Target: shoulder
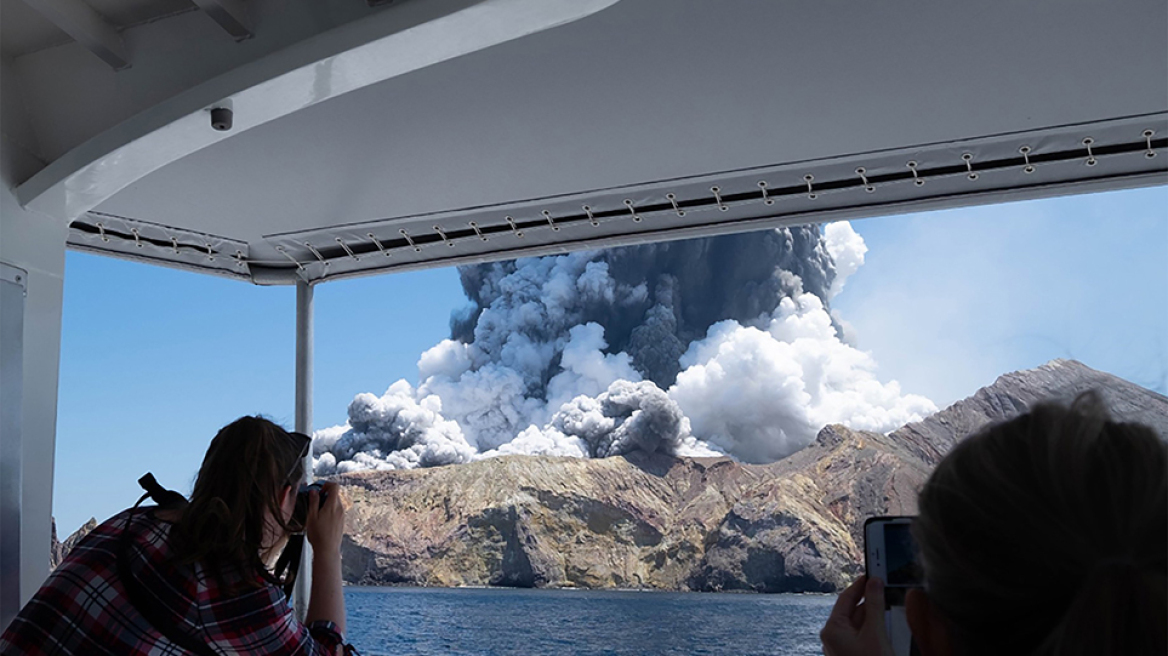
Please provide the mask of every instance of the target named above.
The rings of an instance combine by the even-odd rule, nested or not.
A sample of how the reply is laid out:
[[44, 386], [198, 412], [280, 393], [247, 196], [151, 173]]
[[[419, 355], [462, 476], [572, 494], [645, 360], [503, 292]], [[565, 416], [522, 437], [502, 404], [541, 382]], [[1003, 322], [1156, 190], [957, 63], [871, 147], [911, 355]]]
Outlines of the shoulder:
[[[67, 637], [58, 647], [65, 653], [90, 653], [99, 635], [114, 641], [122, 648], [149, 635], [149, 631], [139, 624], [125, 595], [118, 572], [118, 557], [123, 548], [122, 531], [139, 550], [149, 553], [158, 537], [153, 520], [125, 511], [105, 521], [87, 535], [71, 550], [38, 591], [17, 615], [5, 636], [12, 644], [5, 647], [21, 654], [20, 644], [37, 645]], [[149, 566], [138, 563], [134, 568], [150, 570]], [[29, 653], [39, 653], [39, 648], [32, 648]], [[112, 628], [118, 637], [111, 637]]]
[[145, 538], [149, 542], [162, 541], [165, 537], [165, 531], [160, 533], [157, 523], [144, 509], [128, 509], [117, 514], [104, 521], [87, 534], [65, 555], [56, 571], [66, 570], [81, 563], [88, 564], [105, 561], [116, 557], [123, 535], [133, 540]]
[[170, 523], [160, 520], [156, 515], [156, 507], [151, 506], [147, 507], [130, 508], [117, 513], [100, 524], [89, 533], [85, 538], [96, 537], [120, 537], [124, 531], [134, 534], [145, 534], [160, 533], [164, 534], [169, 531]]
[[154, 517], [153, 507], [126, 510], [115, 515], [98, 526], [67, 555], [57, 569], [75, 585], [99, 586], [109, 583], [111, 593], [122, 594], [121, 568], [145, 587], [153, 591], [160, 603], [175, 609], [188, 608], [194, 599], [197, 587], [194, 568], [176, 562], [170, 536], [171, 525]]

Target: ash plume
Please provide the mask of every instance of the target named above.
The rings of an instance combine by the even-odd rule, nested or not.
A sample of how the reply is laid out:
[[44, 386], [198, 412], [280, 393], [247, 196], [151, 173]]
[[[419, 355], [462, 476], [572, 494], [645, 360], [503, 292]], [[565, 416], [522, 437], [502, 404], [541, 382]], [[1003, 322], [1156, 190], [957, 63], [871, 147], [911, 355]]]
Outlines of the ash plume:
[[879, 383], [872, 359], [843, 339], [846, 323], [830, 314], [830, 301], [862, 264], [867, 247], [846, 222], [825, 227], [809, 226], [460, 267], [460, 280], [471, 305], [451, 318], [451, 336], [420, 355], [417, 386], [398, 380], [384, 395], [360, 394], [350, 403], [348, 424], [317, 432], [314, 449], [317, 473], [449, 464], [519, 452], [604, 458], [640, 450], [685, 455], [727, 454], [750, 462], [772, 461], [803, 448], [827, 422], [885, 432], [937, 410], [923, 397], [902, 394], [897, 383]]
[[[507, 336], [495, 330], [500, 324], [496, 314], [504, 315], [503, 325], [514, 325], [541, 342], [571, 326], [591, 322], [602, 326], [611, 352], [628, 354], [637, 370], [660, 387], [669, 388], [678, 372], [678, 359], [690, 342], [702, 338], [710, 325], [729, 318], [746, 324], [772, 311], [790, 292], [779, 273], [784, 272], [798, 276], [805, 290], [827, 300], [835, 272], [833, 260], [816, 226], [626, 247], [569, 256], [578, 262], [556, 264], [557, 258], [541, 258], [539, 265], [525, 260], [459, 268], [462, 287], [474, 305], [470, 311], [452, 320], [452, 339], [475, 343], [486, 353], [497, 353]], [[510, 314], [528, 302], [543, 302], [549, 325], [529, 324]], [[538, 274], [551, 269], [554, 277], [538, 291], [524, 287], [528, 281], [543, 283]]]

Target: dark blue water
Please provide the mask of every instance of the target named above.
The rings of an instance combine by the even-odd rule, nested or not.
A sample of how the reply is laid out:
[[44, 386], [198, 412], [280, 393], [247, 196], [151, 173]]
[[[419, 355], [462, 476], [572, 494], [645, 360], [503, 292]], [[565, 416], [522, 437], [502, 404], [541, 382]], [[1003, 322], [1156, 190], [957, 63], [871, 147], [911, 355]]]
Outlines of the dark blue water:
[[704, 654], [763, 655], [821, 655], [818, 634], [836, 597], [824, 595], [767, 595], [559, 590], [371, 588], [348, 587], [345, 592], [349, 640], [366, 656], [409, 654], [450, 655], [544, 656], [557, 654], [606, 655]]

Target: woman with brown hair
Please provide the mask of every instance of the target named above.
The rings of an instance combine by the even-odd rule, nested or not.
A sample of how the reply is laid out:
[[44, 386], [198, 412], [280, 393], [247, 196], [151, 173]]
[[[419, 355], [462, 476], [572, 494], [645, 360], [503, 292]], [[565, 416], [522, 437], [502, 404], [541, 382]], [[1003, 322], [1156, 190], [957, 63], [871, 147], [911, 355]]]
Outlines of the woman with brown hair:
[[[919, 494], [919, 515], [912, 526], [924, 569], [924, 590], [910, 590], [905, 602], [909, 625], [921, 656], [1165, 655], [1168, 651], [1168, 445], [1143, 425], [1109, 421], [1097, 394], [1081, 395], [1071, 408], [1043, 404], [1018, 418], [987, 428], [959, 443], [938, 465]], [[888, 653], [884, 631], [882, 582], [860, 579], [841, 595], [821, 634], [827, 656], [853, 656]]]
[[189, 503], [129, 509], [109, 519], [85, 537], [68, 555], [0, 637], [0, 652], [6, 656], [24, 654], [336, 654], [343, 643], [345, 612], [341, 587], [340, 550], [344, 513], [338, 486], [325, 483], [323, 504], [316, 490], [311, 493], [304, 530], [313, 550], [311, 599], [307, 611], [307, 626], [298, 622], [269, 566], [295, 528], [291, 520], [311, 440], [307, 436], [288, 432], [262, 417], [243, 417], [220, 430], [206, 453]]

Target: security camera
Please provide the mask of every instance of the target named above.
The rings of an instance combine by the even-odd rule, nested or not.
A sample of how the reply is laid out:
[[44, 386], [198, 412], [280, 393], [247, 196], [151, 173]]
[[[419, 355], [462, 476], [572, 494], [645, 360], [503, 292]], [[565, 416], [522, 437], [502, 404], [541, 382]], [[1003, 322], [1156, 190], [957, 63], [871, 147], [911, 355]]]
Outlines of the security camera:
[[211, 109], [211, 126], [218, 131], [227, 131], [231, 129], [233, 124], [233, 113], [231, 109], [220, 107]]

